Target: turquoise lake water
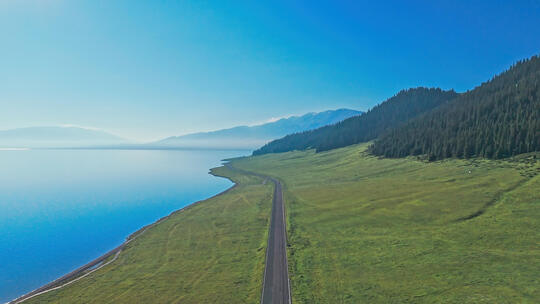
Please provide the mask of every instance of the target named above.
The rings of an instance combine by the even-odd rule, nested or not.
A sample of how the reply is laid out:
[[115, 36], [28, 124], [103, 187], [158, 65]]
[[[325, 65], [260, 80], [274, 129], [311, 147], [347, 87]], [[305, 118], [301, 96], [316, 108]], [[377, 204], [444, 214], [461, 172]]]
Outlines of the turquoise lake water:
[[209, 197], [226, 189], [232, 185], [229, 180], [208, 175], [209, 169], [220, 165], [222, 159], [250, 154], [247, 151], [147, 150], [28, 150], [24, 151], [0, 151], [0, 304], [34, 289], [90, 261], [122, 243], [127, 236], [141, 227], [191, 203]]

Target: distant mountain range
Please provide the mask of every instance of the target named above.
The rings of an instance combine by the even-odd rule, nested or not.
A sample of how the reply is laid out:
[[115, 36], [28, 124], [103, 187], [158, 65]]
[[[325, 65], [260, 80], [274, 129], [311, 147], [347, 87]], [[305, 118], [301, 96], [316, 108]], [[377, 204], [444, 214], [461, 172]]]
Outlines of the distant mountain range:
[[0, 130], [0, 148], [55, 148], [78, 147], [84, 147], [104, 145], [118, 145], [127, 143], [127, 140], [104, 131], [77, 127], [43, 126], [45, 127], [31, 127], [6, 130]]
[[223, 149], [254, 149], [272, 140], [290, 133], [307, 131], [339, 122], [350, 117], [359, 115], [364, 112], [348, 109], [340, 109], [314, 113], [309, 113], [302, 116], [294, 116], [267, 123], [254, 126], [242, 126], [209, 132], [203, 132], [171, 137], [155, 142], [143, 144], [134, 144], [125, 139], [101, 130], [70, 126], [68, 127], [50, 126], [21, 128], [6, 130], [0, 130], [0, 148], [102, 148], [125, 149], [165, 149], [188, 148]]
[[337, 123], [351, 117], [363, 114], [363, 112], [349, 109], [338, 109], [315, 113], [310, 113], [300, 116], [292, 116], [287, 118], [283, 118], [276, 121], [254, 126], [241, 126], [209, 132], [196, 133], [180, 136], [170, 137], [147, 145], [158, 147], [212, 148], [232, 148], [253, 149], [261, 146], [270, 141], [291, 133], [302, 132]]
[[389, 130], [417, 116], [441, 105], [458, 96], [454, 91], [444, 91], [440, 89], [419, 87], [413, 89], [403, 90], [394, 96], [371, 109], [365, 115], [349, 118], [336, 124], [322, 127], [311, 131], [291, 134], [271, 142], [254, 151], [254, 155], [269, 153], [275, 153], [313, 148], [318, 152], [372, 140]]

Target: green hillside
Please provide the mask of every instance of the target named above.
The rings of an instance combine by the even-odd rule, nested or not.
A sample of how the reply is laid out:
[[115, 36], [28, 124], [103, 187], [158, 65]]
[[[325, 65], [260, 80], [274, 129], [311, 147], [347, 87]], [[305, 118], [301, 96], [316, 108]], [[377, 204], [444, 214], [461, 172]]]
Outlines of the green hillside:
[[390, 157], [401, 157], [409, 155], [428, 155], [430, 159], [441, 159], [449, 157], [466, 158], [476, 156], [488, 158], [500, 158], [540, 150], [540, 58], [536, 56], [530, 59], [519, 62], [507, 71], [469, 92], [463, 94], [454, 101], [418, 118], [412, 120], [402, 127], [396, 128], [376, 140], [371, 152], [375, 154]]
[[286, 190], [287, 219], [290, 246], [288, 251], [294, 303], [537, 303], [540, 298], [540, 246], [538, 242], [540, 223], [540, 165], [533, 155], [525, 155], [500, 161], [475, 159], [425, 162], [411, 158], [393, 159], [379, 159], [366, 153], [367, 144], [318, 153], [313, 151], [272, 154], [237, 160], [233, 164], [239, 167], [271, 175], [281, 180]]
[[271, 142], [252, 153], [256, 155], [313, 148], [319, 151], [323, 151], [369, 141], [374, 139], [386, 131], [399, 125], [423, 113], [446, 103], [458, 95], [453, 91], [444, 91], [440, 89], [416, 88], [401, 91], [391, 98], [376, 106], [363, 115], [350, 118], [336, 124], [319, 128], [315, 130], [292, 134]]
[[269, 143], [252, 153], [257, 155], [298, 150], [314, 149], [318, 152], [375, 140], [370, 152], [375, 155], [390, 157], [403, 157], [413, 155], [425, 155], [431, 160], [450, 158], [461, 158], [480, 157], [497, 159], [540, 150], [540, 57], [534, 56], [529, 59], [518, 62], [506, 71], [472, 90], [461, 94], [455, 92], [421, 88], [402, 91], [395, 96], [375, 107], [362, 116], [350, 118], [340, 123], [307, 132], [292, 134]]

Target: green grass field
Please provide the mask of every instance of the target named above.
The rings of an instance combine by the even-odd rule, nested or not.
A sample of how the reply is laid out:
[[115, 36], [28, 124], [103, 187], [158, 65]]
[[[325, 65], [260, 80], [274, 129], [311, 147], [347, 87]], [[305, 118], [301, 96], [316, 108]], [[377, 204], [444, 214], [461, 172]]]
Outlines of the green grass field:
[[282, 180], [286, 188], [290, 274], [294, 303], [538, 303], [540, 299], [540, 179], [538, 162], [523, 157], [504, 161], [472, 160], [449, 160], [429, 163], [412, 159], [379, 159], [365, 154], [365, 144], [316, 154], [312, 151], [277, 154], [235, 160], [233, 164], [237, 167], [270, 175]]
[[260, 178], [239, 175], [225, 168], [217, 168], [215, 174], [227, 176], [240, 184], [226, 194], [208, 200], [173, 215], [147, 231], [128, 245], [115, 262], [68, 286], [31, 299], [23, 303], [224, 303], [255, 303], [259, 300], [261, 291], [268, 226], [271, 207], [272, 183], [263, 184]]
[[[365, 154], [366, 144], [316, 154], [312, 151], [267, 155], [232, 160], [235, 167], [276, 177], [284, 183], [289, 243], [288, 251], [293, 303], [540, 303], [540, 169], [539, 154], [522, 156], [502, 161], [478, 160], [451, 160], [428, 162], [415, 159], [381, 159]], [[261, 291], [268, 222], [270, 214], [272, 185], [252, 176], [245, 176], [223, 167], [215, 170], [216, 174], [231, 177], [240, 185], [225, 194], [196, 205], [156, 225], [131, 243], [114, 263], [69, 286], [33, 299], [27, 303], [258, 303]]]

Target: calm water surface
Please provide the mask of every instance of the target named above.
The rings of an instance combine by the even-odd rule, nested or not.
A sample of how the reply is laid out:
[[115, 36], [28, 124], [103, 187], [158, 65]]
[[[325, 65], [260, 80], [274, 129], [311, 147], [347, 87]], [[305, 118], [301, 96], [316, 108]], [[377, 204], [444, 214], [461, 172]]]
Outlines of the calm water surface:
[[34, 289], [90, 261], [123, 242], [124, 238], [139, 228], [191, 203], [209, 197], [230, 187], [231, 181], [209, 175], [208, 170], [219, 165], [224, 158], [247, 155], [249, 151], [121, 150], [29, 150], [25, 151], [0, 151], [0, 304]]

